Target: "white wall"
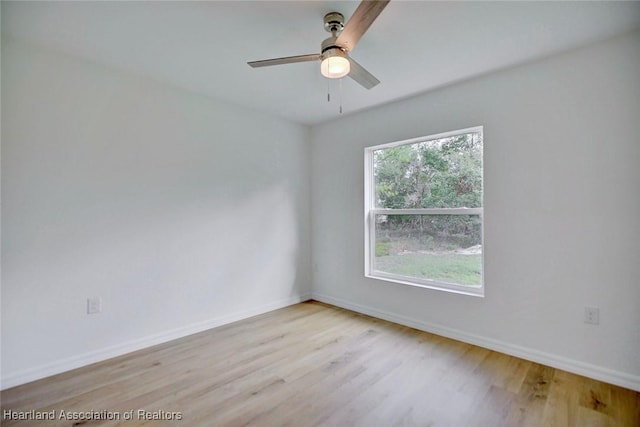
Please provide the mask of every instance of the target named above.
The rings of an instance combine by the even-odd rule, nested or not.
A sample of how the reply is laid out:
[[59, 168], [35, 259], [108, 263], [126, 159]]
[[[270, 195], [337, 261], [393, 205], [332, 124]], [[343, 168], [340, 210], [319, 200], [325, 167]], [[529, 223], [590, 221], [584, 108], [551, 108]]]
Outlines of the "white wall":
[[[310, 295], [309, 129], [277, 118], [222, 103], [158, 83], [14, 41], [2, 41], [2, 388], [305, 299]], [[102, 296], [103, 313], [86, 315], [86, 298]]]
[[[462, 83], [315, 127], [312, 134], [312, 224], [313, 294], [315, 298], [620, 384], [640, 390], [640, 123], [640, 34], [636, 33]], [[484, 125], [485, 173], [485, 298], [471, 297], [363, 278], [363, 147], [457, 129]], [[600, 326], [583, 323], [584, 306], [600, 307]]]

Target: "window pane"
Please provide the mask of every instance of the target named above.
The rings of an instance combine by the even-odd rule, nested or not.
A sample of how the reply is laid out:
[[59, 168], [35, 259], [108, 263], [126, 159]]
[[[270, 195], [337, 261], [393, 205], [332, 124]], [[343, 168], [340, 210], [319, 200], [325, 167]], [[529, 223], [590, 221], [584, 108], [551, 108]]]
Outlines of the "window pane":
[[379, 208], [399, 209], [422, 208], [459, 208], [464, 207], [473, 208], [482, 206], [482, 138], [480, 132], [473, 132], [396, 147], [379, 149], [373, 152], [375, 195], [375, 206]]
[[375, 245], [374, 270], [396, 275], [471, 286], [482, 286], [482, 234], [481, 217], [477, 215], [386, 215], [376, 214], [375, 219]]

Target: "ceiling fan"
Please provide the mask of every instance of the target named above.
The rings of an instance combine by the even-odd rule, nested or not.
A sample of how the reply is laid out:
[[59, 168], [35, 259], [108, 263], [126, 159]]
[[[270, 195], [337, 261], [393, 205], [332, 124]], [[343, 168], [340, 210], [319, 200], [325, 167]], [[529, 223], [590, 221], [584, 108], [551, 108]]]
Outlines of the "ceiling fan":
[[268, 66], [321, 60], [321, 72], [323, 76], [334, 79], [348, 76], [367, 89], [371, 89], [381, 82], [347, 54], [353, 50], [360, 39], [386, 6], [390, 0], [363, 0], [359, 5], [348, 22], [344, 25], [344, 17], [341, 13], [335, 12], [327, 13], [324, 17], [324, 24], [325, 30], [331, 33], [331, 37], [324, 40], [321, 45], [321, 53], [293, 56], [248, 62], [250, 66], [254, 68]]

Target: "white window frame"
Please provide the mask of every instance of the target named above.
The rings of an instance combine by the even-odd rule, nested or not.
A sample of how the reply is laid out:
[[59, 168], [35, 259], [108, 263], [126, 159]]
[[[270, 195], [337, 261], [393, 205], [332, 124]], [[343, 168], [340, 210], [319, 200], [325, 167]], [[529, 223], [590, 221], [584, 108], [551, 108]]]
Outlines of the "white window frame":
[[[483, 126], [477, 126], [464, 129], [441, 133], [433, 135], [367, 147], [364, 151], [365, 169], [364, 190], [364, 208], [365, 277], [425, 288], [445, 291], [455, 293], [483, 297], [485, 288], [484, 277], [484, 213], [483, 207], [477, 208], [433, 208], [411, 209], [384, 209], [375, 207], [375, 182], [373, 158], [375, 151], [404, 145], [408, 145], [445, 138], [468, 133], [479, 133], [483, 137]], [[380, 214], [439, 215], [479, 215], [481, 220], [482, 264], [482, 274], [480, 286], [464, 285], [401, 275], [375, 270], [375, 216]], [[483, 200], [484, 198], [484, 177], [483, 182]], [[483, 154], [484, 152], [484, 138], [483, 140]], [[484, 199], [481, 205], [484, 206]]]

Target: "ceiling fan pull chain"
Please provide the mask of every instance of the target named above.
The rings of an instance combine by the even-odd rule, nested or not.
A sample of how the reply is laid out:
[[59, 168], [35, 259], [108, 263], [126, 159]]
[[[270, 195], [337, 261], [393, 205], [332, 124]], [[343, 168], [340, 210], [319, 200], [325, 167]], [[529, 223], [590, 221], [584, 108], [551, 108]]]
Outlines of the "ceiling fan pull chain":
[[339, 79], [339, 112], [341, 115], [343, 111], [342, 106], [342, 82], [343, 78]]
[[330, 81], [331, 80], [327, 79], [327, 102], [330, 102]]

